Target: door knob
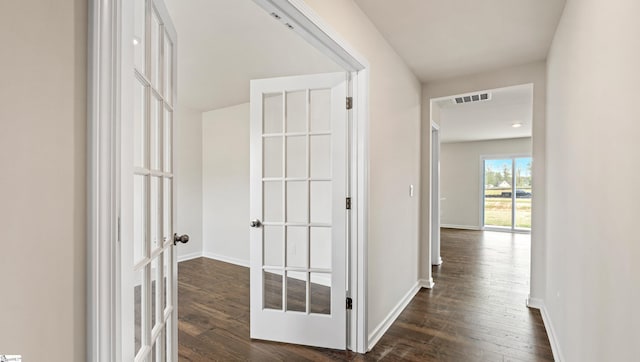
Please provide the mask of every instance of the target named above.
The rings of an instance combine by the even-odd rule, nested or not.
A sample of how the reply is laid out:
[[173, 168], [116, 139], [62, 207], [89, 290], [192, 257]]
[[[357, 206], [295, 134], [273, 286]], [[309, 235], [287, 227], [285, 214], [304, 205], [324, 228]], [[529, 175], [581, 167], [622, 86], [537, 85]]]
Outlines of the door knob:
[[177, 245], [178, 242], [185, 244], [186, 243], [189, 241], [189, 236], [186, 234], [179, 236], [178, 234], [174, 234], [174, 245]]
[[250, 221], [250, 226], [253, 228], [258, 228], [262, 226], [262, 222], [258, 219], [257, 219]]

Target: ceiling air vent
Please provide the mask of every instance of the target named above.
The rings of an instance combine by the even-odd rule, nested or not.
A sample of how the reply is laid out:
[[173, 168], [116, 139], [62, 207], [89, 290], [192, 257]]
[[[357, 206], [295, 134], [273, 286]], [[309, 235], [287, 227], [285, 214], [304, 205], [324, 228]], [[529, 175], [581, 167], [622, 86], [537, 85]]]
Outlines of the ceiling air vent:
[[458, 104], [468, 103], [482, 101], [490, 100], [491, 98], [491, 94], [489, 93], [479, 93], [477, 94], [473, 94], [454, 98], [455, 103]]

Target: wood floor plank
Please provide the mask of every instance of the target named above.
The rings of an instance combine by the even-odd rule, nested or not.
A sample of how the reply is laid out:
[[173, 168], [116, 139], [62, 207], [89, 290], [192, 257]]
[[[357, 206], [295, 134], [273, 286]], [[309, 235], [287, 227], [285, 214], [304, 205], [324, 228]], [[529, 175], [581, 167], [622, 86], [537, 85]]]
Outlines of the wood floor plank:
[[[179, 360], [184, 361], [410, 361], [554, 361], [546, 332], [539, 311], [527, 309], [525, 303], [529, 288], [530, 239], [529, 235], [442, 229], [441, 238], [443, 265], [432, 268], [436, 287], [432, 290], [421, 290], [378, 343], [373, 350], [364, 355], [348, 352], [254, 340], [249, 339], [249, 269], [204, 258], [193, 259], [179, 264]], [[316, 286], [313, 293], [325, 305], [328, 300], [329, 288]], [[305, 288], [294, 288], [291, 300], [300, 298], [296, 290]], [[288, 285], [299, 286], [300, 281], [288, 281]], [[278, 283], [270, 283], [277, 288]]]

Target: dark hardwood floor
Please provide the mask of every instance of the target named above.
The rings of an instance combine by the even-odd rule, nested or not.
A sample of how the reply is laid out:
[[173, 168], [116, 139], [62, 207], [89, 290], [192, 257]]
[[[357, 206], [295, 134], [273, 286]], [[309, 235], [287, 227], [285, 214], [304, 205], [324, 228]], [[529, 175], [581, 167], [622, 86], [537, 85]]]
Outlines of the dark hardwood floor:
[[539, 311], [525, 308], [525, 299], [528, 292], [530, 250], [529, 235], [442, 229], [442, 266], [433, 268], [436, 285], [432, 290], [422, 289], [371, 352], [364, 355], [346, 352], [260, 341], [252, 341], [249, 337], [249, 272], [246, 268], [202, 258], [179, 263], [179, 357], [181, 361], [229, 361], [240, 360], [263, 361], [281, 360], [292, 361], [368, 360], [453, 361], [552, 361], [553, 357]]

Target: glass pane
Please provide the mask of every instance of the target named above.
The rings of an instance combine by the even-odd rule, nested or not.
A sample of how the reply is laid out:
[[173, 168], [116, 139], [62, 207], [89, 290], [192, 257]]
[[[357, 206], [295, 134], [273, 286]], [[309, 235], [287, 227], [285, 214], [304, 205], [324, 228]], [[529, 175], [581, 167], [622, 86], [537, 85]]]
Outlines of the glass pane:
[[332, 265], [331, 264], [332, 241], [331, 228], [326, 228], [312, 227], [310, 233], [310, 267], [313, 269], [331, 269]]
[[163, 74], [164, 82], [164, 91], [163, 95], [169, 104], [173, 104], [173, 74], [172, 70], [173, 62], [172, 54], [173, 50], [173, 46], [169, 37], [168, 33], [165, 32], [164, 41], [164, 76]]
[[286, 222], [294, 222], [307, 223], [307, 210], [308, 212], [307, 203], [307, 181], [291, 181], [287, 183], [287, 187]]
[[161, 170], [161, 159], [162, 155], [161, 151], [162, 141], [161, 137], [162, 129], [161, 117], [162, 107], [162, 102], [154, 95], [151, 96], [150, 121], [150, 155], [151, 169], [159, 171]]
[[164, 313], [166, 313], [166, 308], [172, 306], [172, 292], [173, 282], [172, 275], [173, 271], [172, 260], [172, 255], [173, 249], [170, 247], [164, 251], [163, 256], [164, 292], [163, 303], [165, 309]]
[[291, 311], [306, 312], [306, 293], [307, 277], [308, 273], [302, 272], [287, 272], [287, 306], [286, 310]]
[[283, 292], [283, 275], [275, 272], [264, 271], [263, 277], [264, 305], [264, 309], [271, 309], [282, 310]]
[[310, 199], [311, 223], [317, 223], [330, 224], [332, 216], [332, 202], [331, 181], [311, 181], [310, 186]]
[[157, 257], [152, 259], [151, 266], [151, 303], [151, 309], [150, 313], [152, 330], [155, 326], [158, 320], [162, 320], [157, 318], [159, 312], [156, 308], [160, 305], [160, 290], [158, 281], [159, 281], [158, 273], [160, 273], [159, 265], [159, 258]]
[[331, 315], [331, 274], [317, 273], [311, 273], [310, 294], [310, 313], [324, 314]]
[[264, 222], [284, 222], [283, 209], [283, 183], [280, 181], [263, 182], [263, 192]]
[[312, 178], [331, 178], [331, 136], [325, 135], [319, 136], [310, 136], [310, 174]]
[[286, 114], [287, 132], [306, 132], [307, 128], [307, 111], [306, 107], [307, 103], [306, 98], [306, 91], [298, 91], [296, 92], [287, 93]]
[[162, 193], [161, 184], [161, 177], [151, 177], [150, 188], [150, 230], [151, 250], [153, 251], [162, 246], [161, 236], [161, 191]]
[[531, 213], [532, 191], [532, 158], [518, 158], [516, 161], [516, 172], [515, 176], [516, 180], [516, 227], [520, 228], [531, 229]]
[[264, 164], [263, 177], [283, 177], [283, 168], [282, 164], [283, 160], [283, 137], [267, 137], [263, 139], [263, 153]]
[[164, 336], [166, 329], [166, 325], [163, 330], [159, 333], [158, 338], [156, 342], [156, 349], [157, 349], [155, 362], [165, 362], [166, 360], [166, 356], [164, 348], [165, 340], [165, 336]]
[[134, 238], [133, 242], [134, 264], [136, 264], [147, 256], [145, 244], [146, 246], [147, 225], [148, 221], [146, 204], [147, 194], [147, 176], [134, 175], [134, 199], [133, 218]]
[[264, 119], [263, 130], [264, 134], [278, 133], [282, 133], [283, 127], [283, 98], [281, 93], [276, 94], [268, 94], [264, 95], [263, 114]]
[[135, 354], [137, 355], [142, 345], [142, 327], [144, 322], [143, 317], [143, 306], [146, 299], [143, 293], [142, 283], [143, 279], [143, 274], [144, 268], [140, 269], [141, 270], [134, 271], [134, 325], [135, 333], [134, 331], [135, 341]]
[[156, 360], [156, 351], [157, 345], [154, 340], [154, 342], [151, 348], [151, 358], [147, 361], [151, 361], [151, 362]]
[[497, 159], [495, 160], [485, 160], [484, 165], [485, 171], [485, 188], [484, 222], [486, 226], [507, 227], [511, 227], [512, 223], [512, 159]]
[[311, 132], [327, 132], [331, 131], [331, 89], [325, 89], [323, 90], [312, 90], [310, 93], [310, 102]]
[[164, 141], [163, 148], [164, 153], [163, 168], [164, 172], [172, 173], [172, 159], [173, 141], [172, 137], [173, 133], [173, 113], [166, 107], [163, 120], [164, 125], [163, 132], [163, 137]]
[[133, 40], [134, 50], [134, 66], [143, 74], [145, 74], [145, 34], [146, 12], [146, 0], [134, 0], [134, 36]]
[[293, 137], [287, 137], [287, 162], [286, 167], [287, 173], [287, 177], [307, 177], [306, 162], [307, 158], [306, 145], [306, 136], [295, 136]]
[[286, 266], [291, 267], [296, 267], [307, 268], [307, 233], [308, 227], [291, 227], [291, 226], [287, 228], [287, 242], [286, 240], [287, 255]]
[[147, 89], [136, 77], [134, 88], [134, 116], [133, 120], [134, 124], [134, 166], [143, 168], [146, 167], [145, 156], [146, 155], [147, 141], [146, 112], [146, 99]]
[[150, 46], [151, 74], [151, 83], [155, 89], [159, 89], [160, 81], [160, 41], [161, 27], [159, 18], [154, 8], [151, 13], [152, 13], [151, 20], [151, 42]]
[[163, 228], [162, 239], [164, 243], [171, 240], [173, 232], [172, 231], [172, 194], [172, 178], [164, 178], [163, 181]]
[[170, 317], [166, 322], [165, 332], [164, 335], [166, 339], [165, 340], [165, 346], [166, 346], [165, 350], [166, 356], [170, 356], [163, 359], [165, 360], [170, 360], [172, 359], [173, 351], [173, 339], [171, 331], [172, 331], [172, 326], [173, 322]]
[[283, 247], [284, 243], [283, 230], [283, 226], [264, 226], [263, 246], [264, 264], [266, 266], [283, 267]]

